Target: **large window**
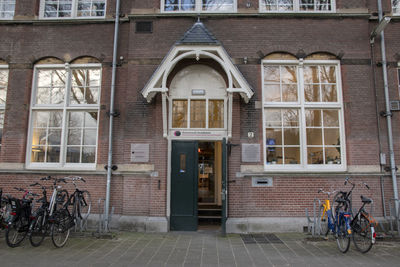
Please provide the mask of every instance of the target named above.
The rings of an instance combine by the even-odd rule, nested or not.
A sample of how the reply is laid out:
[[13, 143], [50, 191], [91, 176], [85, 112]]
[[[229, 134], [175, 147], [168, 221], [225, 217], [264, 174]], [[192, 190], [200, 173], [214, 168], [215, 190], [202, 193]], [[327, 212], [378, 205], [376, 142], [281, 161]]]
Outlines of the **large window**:
[[13, 19], [15, 10], [15, 0], [0, 0], [0, 19]]
[[4, 116], [5, 110], [6, 98], [8, 83], [8, 70], [7, 65], [4, 64], [0, 64], [0, 148], [1, 148], [3, 132], [4, 124]]
[[106, 7], [106, 0], [41, 0], [40, 17], [43, 18], [54, 19], [87, 18], [98, 18], [105, 17]]
[[260, 0], [260, 11], [263, 12], [330, 12], [335, 11], [335, 0]]
[[29, 150], [26, 156], [31, 167], [48, 167], [95, 166], [96, 160], [99, 105], [101, 78], [101, 66], [97, 64], [80, 64], [62, 65], [55, 64], [53, 65], [39, 65], [35, 67], [31, 107], [30, 137]]
[[161, 7], [164, 12], [236, 12], [236, 0], [161, 0]]
[[265, 162], [266, 169], [335, 169], [344, 169], [344, 145], [343, 116], [341, 95], [339, 62], [335, 60], [306, 59], [300, 61], [294, 58], [290, 60], [267, 59], [263, 63], [263, 87]]
[[392, 10], [394, 15], [400, 15], [400, 0], [392, 0]]

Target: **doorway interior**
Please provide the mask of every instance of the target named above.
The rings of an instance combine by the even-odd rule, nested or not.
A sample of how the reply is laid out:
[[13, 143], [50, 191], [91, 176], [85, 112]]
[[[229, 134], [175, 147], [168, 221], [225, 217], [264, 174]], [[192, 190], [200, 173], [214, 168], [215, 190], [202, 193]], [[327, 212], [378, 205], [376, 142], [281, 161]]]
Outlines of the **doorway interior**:
[[199, 141], [198, 144], [198, 208], [198, 230], [216, 230], [221, 226], [222, 210], [222, 201], [221, 197], [222, 183], [222, 141]]

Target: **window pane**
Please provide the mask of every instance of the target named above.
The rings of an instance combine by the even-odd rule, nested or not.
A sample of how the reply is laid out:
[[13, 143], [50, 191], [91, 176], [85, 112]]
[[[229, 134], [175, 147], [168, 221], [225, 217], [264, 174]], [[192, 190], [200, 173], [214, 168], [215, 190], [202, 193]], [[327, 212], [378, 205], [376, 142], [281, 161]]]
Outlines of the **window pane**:
[[191, 100], [190, 105], [190, 128], [205, 128], [206, 126], [206, 116], [205, 111], [206, 113], [205, 107], [206, 101], [204, 100]]
[[165, 6], [164, 4], [165, 11], [191, 11], [195, 10], [195, 0], [165, 0]]
[[319, 83], [319, 76], [318, 67], [316, 66], [304, 66], [304, 83], [312, 84], [313, 83]]
[[97, 131], [92, 129], [87, 129], [89, 130], [84, 130], [84, 134], [83, 136], [84, 140], [83, 141], [83, 145], [96, 145], [97, 140], [96, 137]]
[[282, 129], [275, 129], [267, 128], [266, 131], [267, 147], [274, 148], [276, 144], [277, 145], [282, 145]]
[[0, 0], [0, 19], [11, 19], [14, 17], [15, 5], [16, 0]]
[[62, 104], [64, 100], [64, 96], [66, 77], [67, 74], [65, 70], [39, 70], [38, 72], [37, 81], [36, 104]]
[[300, 148], [298, 147], [286, 147], [284, 150], [285, 158], [284, 163], [287, 164], [300, 164], [301, 160], [300, 159]]
[[265, 112], [266, 127], [282, 126], [281, 110], [279, 109], [266, 109]]
[[187, 104], [187, 100], [174, 100], [172, 104], [173, 105], [172, 110], [172, 127], [175, 128], [187, 128], [187, 108], [188, 110]]
[[70, 102], [72, 104], [98, 104], [98, 94], [100, 82], [100, 70], [96, 69], [95, 70], [91, 69], [73, 69], [72, 72], [72, 84]]
[[269, 83], [278, 83], [278, 85], [280, 81], [280, 77], [279, 66], [265, 66], [264, 69], [264, 82]]
[[45, 0], [45, 4], [44, 8], [45, 12], [44, 13], [44, 17], [71, 17], [72, 5], [72, 0]]
[[340, 151], [340, 147], [336, 147], [334, 148], [328, 147], [330, 148], [326, 148], [325, 153], [326, 153], [326, 157], [325, 160], [326, 164], [341, 164], [341, 158]]
[[324, 160], [323, 153], [323, 148], [321, 147], [308, 147], [307, 152], [308, 161], [307, 159], [308, 164], [322, 164], [324, 163], [323, 158]]
[[61, 143], [61, 129], [49, 129], [48, 133], [48, 145], [51, 146], [58, 145], [58, 147]]
[[337, 94], [336, 85], [323, 85], [321, 86], [322, 96], [322, 101], [325, 102], [337, 102]]
[[95, 17], [104, 16], [105, 14], [105, 0], [78, 0], [78, 4], [77, 15], [79, 17]]
[[235, 1], [231, 0], [202, 0], [202, 10], [205, 11], [233, 11], [234, 9], [233, 5]]
[[297, 128], [291, 128], [287, 129], [284, 129], [284, 144], [287, 145], [300, 145], [299, 133], [299, 129]]
[[325, 145], [339, 145], [340, 143], [340, 133], [338, 128], [333, 128], [335, 129], [329, 128], [328, 129], [324, 129], [324, 139]]
[[321, 83], [336, 83], [336, 67], [334, 66], [319, 66], [320, 70], [320, 75]]
[[58, 163], [60, 159], [60, 147], [58, 146], [48, 146], [47, 149], [47, 153], [46, 162], [53, 163]]
[[293, 84], [295, 85], [282, 85], [282, 101], [285, 102], [297, 102], [297, 84]]
[[280, 147], [276, 147], [272, 150], [268, 150], [268, 147], [267, 150], [267, 164], [283, 164], [282, 158], [282, 148]]
[[6, 93], [8, 85], [8, 70], [0, 69], [0, 105], [4, 105], [6, 101]]
[[269, 102], [297, 102], [298, 98], [297, 87], [297, 66], [264, 66], [264, 101]]
[[264, 101], [269, 102], [280, 102], [281, 100], [280, 90], [280, 86], [279, 84], [275, 85], [273, 84], [269, 84], [264, 86]]
[[82, 163], [95, 163], [96, 149], [95, 147], [83, 147], [82, 158]]
[[69, 163], [79, 163], [80, 161], [80, 147], [73, 147], [69, 146], [67, 149], [67, 153], [66, 162]]
[[329, 127], [339, 127], [339, 114], [338, 110], [323, 110], [323, 114], [324, 126]]
[[222, 100], [209, 100], [209, 106], [208, 110], [209, 114], [208, 115], [209, 124], [209, 128], [224, 128], [224, 101]]
[[304, 86], [304, 90], [305, 98], [306, 102], [320, 102], [320, 90], [319, 85], [305, 84]]
[[321, 114], [321, 110], [307, 110], [305, 111], [306, 119], [306, 126], [317, 127], [322, 126]]
[[69, 145], [80, 145], [81, 143], [81, 130], [73, 129], [69, 129], [68, 134], [68, 140], [67, 140]]
[[295, 127], [299, 126], [299, 111], [295, 109], [284, 109], [283, 111], [282, 109], [283, 126], [286, 127]]
[[32, 146], [31, 161], [32, 162], [44, 162], [45, 156], [45, 147], [43, 146]]
[[265, 9], [267, 11], [289, 11], [293, 10], [293, 0], [262, 0], [261, 4], [264, 10]]
[[307, 145], [322, 145], [322, 129], [318, 128], [307, 128], [306, 132], [307, 136]]
[[392, 0], [392, 3], [393, 13], [400, 13], [400, 0]]

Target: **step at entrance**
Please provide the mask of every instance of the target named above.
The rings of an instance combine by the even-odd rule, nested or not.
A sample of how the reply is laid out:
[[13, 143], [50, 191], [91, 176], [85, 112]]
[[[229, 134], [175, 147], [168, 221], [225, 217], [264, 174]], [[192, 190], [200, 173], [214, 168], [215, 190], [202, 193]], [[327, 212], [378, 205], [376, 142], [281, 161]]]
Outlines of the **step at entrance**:
[[198, 216], [199, 224], [204, 225], [210, 224], [215, 225], [217, 225], [221, 224], [222, 212], [221, 206], [215, 205], [199, 205], [198, 208]]

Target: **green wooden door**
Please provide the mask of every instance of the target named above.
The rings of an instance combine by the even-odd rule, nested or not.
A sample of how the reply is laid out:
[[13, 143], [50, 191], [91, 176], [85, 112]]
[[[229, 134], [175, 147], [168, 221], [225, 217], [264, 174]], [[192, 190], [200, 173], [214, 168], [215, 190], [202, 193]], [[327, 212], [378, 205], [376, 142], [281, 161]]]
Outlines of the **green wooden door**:
[[188, 231], [196, 231], [198, 222], [197, 213], [198, 176], [198, 156], [197, 149], [199, 144], [195, 141], [172, 141], [171, 166], [171, 205], [170, 230]]

